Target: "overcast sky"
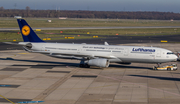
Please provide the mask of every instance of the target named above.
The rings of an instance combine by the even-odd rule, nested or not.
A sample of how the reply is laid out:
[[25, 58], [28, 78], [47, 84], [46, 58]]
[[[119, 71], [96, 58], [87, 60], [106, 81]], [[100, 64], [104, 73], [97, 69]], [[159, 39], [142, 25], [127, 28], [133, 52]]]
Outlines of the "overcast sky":
[[82, 10], [101, 11], [154, 11], [169, 12], [173, 12], [180, 13], [180, 0], [0, 0], [0, 7], [2, 6], [6, 9], [15, 9], [13, 8], [20, 9], [25, 9], [26, 6], [28, 6], [32, 9], [52, 9], [56, 10], [56, 8], [62, 10]]

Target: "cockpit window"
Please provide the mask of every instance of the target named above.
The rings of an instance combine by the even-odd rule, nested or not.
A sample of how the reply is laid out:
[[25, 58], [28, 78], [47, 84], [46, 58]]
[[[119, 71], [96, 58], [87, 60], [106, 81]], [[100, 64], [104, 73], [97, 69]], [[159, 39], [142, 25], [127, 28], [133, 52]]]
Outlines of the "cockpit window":
[[167, 52], [168, 55], [173, 54], [175, 53], [172, 52]]

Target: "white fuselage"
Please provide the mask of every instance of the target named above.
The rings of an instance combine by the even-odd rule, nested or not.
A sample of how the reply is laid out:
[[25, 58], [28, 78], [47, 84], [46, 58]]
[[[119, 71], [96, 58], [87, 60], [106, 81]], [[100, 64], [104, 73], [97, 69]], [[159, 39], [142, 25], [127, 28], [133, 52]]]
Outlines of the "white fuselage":
[[148, 63], [162, 63], [166, 62], [175, 61], [177, 58], [178, 57], [169, 50], [161, 48], [153, 47], [145, 47], [129, 46], [111, 45], [103, 45], [85, 44], [76, 44], [58, 43], [31, 43], [32, 45], [31, 51], [32, 49], [34, 52], [47, 53], [51, 55], [56, 55], [75, 56], [80, 57], [99, 58], [105, 58], [109, 60], [111, 62], [129, 62]]

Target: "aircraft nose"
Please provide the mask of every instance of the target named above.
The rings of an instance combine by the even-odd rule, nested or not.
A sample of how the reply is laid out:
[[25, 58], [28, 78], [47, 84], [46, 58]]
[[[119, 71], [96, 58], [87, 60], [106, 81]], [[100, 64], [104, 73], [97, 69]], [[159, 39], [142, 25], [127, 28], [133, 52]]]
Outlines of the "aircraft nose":
[[173, 61], [177, 61], [178, 57], [175, 55], [174, 54], [172, 58], [175, 60]]

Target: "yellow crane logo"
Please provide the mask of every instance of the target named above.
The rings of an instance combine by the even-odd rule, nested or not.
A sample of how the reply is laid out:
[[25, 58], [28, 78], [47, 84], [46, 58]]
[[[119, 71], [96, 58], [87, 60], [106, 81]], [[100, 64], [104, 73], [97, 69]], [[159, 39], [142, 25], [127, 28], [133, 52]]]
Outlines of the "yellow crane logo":
[[30, 30], [29, 26], [25, 25], [26, 26], [23, 26], [22, 30], [22, 34], [26, 36], [28, 36], [30, 32]]

